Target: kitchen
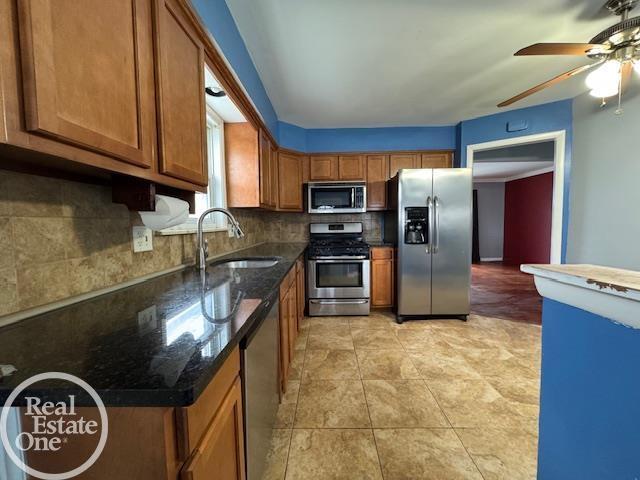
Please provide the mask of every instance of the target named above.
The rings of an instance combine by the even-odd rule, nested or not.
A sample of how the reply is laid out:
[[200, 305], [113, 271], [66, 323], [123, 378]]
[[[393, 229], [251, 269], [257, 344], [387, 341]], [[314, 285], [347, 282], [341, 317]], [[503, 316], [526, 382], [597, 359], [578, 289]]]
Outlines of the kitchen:
[[[493, 105], [532, 83], [525, 75], [493, 92], [482, 89], [490, 108], [465, 110], [467, 102], [444, 93], [430, 108], [412, 108], [410, 95], [372, 101], [367, 88], [351, 88], [355, 109], [343, 97], [320, 103], [296, 90], [286, 99], [279, 90], [293, 87], [277, 80], [264, 45], [281, 46], [286, 70], [299, 60], [286, 49], [336, 48], [284, 41], [253, 27], [259, 10], [271, 19], [279, 0], [255, 8], [245, 1], [131, 0], [118, 4], [0, 0], [0, 33], [11, 40], [0, 47], [0, 345], [0, 398], [5, 404], [1, 419], [0, 478], [95, 478], [240, 479], [281, 478], [549, 478], [562, 469], [568, 479], [589, 448], [575, 449], [582, 424], [554, 417], [554, 401], [540, 392], [541, 327], [558, 322], [552, 314], [574, 317], [547, 299], [632, 327], [631, 331], [609, 333], [621, 347], [611, 358], [632, 359], [636, 327], [614, 299], [636, 303], [635, 265], [590, 246], [596, 231], [582, 238], [576, 225], [588, 200], [591, 160], [593, 132], [621, 121], [610, 137], [623, 136], [638, 110], [634, 95], [624, 95], [625, 115], [615, 117], [611, 105], [594, 114], [581, 83], [525, 101], [531, 106], [499, 112]], [[523, 266], [518, 281], [534, 283], [545, 299], [544, 316], [526, 324], [507, 315], [475, 312], [469, 288], [488, 288], [471, 275], [473, 226], [472, 174], [467, 155], [483, 142], [560, 131], [570, 189], [562, 191], [572, 216], [559, 214], [564, 263], [595, 263], [607, 266], [584, 270], [571, 265]], [[100, 435], [32, 436], [38, 423], [25, 407], [30, 399], [76, 405], [81, 415], [100, 424]], [[411, 17], [407, 1], [397, 11], [380, 5], [371, 21], [398, 26]], [[597, 32], [612, 23], [612, 16], [596, 18], [551, 40], [565, 40]], [[509, 42], [508, 52], [489, 52], [496, 60], [543, 36], [535, 27]], [[602, 296], [604, 310], [554, 287], [554, 282]], [[542, 361], [542, 372], [571, 371], [560, 353]], [[613, 456], [606, 455], [593, 470], [610, 479]], [[627, 22], [635, 1], [608, 7]], [[47, 445], [64, 444], [60, 452], [28, 448], [25, 438]], [[323, 81], [319, 64], [307, 65], [318, 84], [334, 88], [338, 83]], [[627, 457], [617, 465], [622, 476], [638, 466]], [[618, 415], [633, 414], [634, 389]], [[516, 305], [521, 297], [504, 279], [508, 299]], [[309, 31], [321, 19], [306, 5]], [[457, 11], [431, 5], [445, 19]], [[571, 20], [578, 14], [569, 7], [557, 14]], [[553, 374], [542, 375], [558, 389], [564, 387]], [[467, 3], [466, 19], [483, 15]], [[332, 49], [333, 68], [346, 67]], [[386, 100], [387, 116], [372, 106]], [[522, 18], [544, 14], [533, 6]], [[620, 157], [631, 149], [619, 138]], [[452, 106], [449, 114], [438, 108], [438, 101]], [[515, 62], [500, 68], [529, 68]], [[279, 101], [277, 116], [268, 97]]]

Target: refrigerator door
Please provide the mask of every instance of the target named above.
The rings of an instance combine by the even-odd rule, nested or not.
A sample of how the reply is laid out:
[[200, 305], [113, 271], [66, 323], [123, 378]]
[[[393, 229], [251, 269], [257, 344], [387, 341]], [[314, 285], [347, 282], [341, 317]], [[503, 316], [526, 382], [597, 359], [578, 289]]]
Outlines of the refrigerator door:
[[[406, 243], [405, 230], [407, 219], [407, 209], [411, 210], [417, 207], [426, 209], [433, 199], [432, 186], [432, 169], [403, 169], [398, 173], [397, 196], [397, 240], [398, 250], [397, 273], [397, 313], [398, 317], [407, 316], [424, 316], [431, 314], [431, 257], [429, 243], [417, 244]], [[427, 240], [429, 238], [428, 232], [425, 232]]]
[[433, 169], [433, 189], [434, 207], [432, 252], [432, 315], [467, 315], [470, 310], [470, 296], [472, 229], [472, 176], [471, 169], [463, 168]]

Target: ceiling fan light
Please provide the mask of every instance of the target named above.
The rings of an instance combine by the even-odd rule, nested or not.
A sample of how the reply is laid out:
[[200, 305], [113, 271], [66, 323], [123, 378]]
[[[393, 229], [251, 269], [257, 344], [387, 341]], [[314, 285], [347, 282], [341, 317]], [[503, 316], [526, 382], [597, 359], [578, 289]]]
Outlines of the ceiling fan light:
[[591, 96], [598, 98], [606, 98], [611, 97], [617, 95], [618, 91], [617, 87], [609, 89], [593, 89], [589, 92]]
[[[607, 93], [616, 90], [613, 94], [607, 96], [615, 95], [617, 92], [620, 79], [620, 69], [621, 65], [619, 61], [615, 60], [609, 60], [592, 72], [586, 77], [586, 84], [592, 91]], [[598, 95], [591, 94], [595, 96], [601, 96]]]

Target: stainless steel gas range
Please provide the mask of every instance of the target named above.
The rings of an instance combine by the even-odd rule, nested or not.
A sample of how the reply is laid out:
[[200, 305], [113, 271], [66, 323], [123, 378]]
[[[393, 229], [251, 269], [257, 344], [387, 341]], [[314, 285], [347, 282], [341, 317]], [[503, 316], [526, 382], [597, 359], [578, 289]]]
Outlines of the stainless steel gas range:
[[363, 227], [361, 222], [351, 222], [347, 223], [310, 223], [310, 244], [307, 255], [308, 312], [310, 316], [351, 315], [368, 315], [370, 310], [370, 247], [363, 239]]

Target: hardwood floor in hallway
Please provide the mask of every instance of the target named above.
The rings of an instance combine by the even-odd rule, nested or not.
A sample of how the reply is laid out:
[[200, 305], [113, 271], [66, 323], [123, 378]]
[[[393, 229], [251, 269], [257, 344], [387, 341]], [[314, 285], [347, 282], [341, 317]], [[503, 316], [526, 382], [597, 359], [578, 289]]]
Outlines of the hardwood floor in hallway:
[[534, 480], [536, 475], [540, 348], [540, 326], [533, 323], [474, 313], [466, 323], [456, 320], [410, 321], [398, 326], [390, 312], [373, 312], [369, 317], [317, 317], [304, 319], [288, 381], [288, 390], [280, 407], [265, 479], [272, 480], [376, 479], [395, 480], [495, 480]]
[[519, 266], [511, 265], [506, 265], [500, 262], [485, 262], [472, 265], [471, 307], [472, 313], [519, 322], [541, 324], [542, 299], [536, 290], [533, 276], [520, 271]]

